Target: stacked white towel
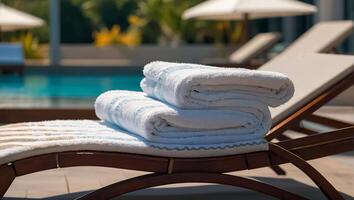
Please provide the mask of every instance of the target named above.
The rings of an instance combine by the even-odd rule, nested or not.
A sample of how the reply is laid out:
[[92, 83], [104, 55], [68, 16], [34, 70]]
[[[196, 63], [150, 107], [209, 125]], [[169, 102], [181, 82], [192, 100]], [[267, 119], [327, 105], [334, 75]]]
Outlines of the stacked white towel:
[[284, 75], [279, 73], [258, 71], [243, 69], [230, 69], [183, 63], [153, 62], [145, 66], [144, 71], [145, 79], [140, 83], [144, 92], [118, 91], [111, 91], [101, 94], [97, 99], [95, 105], [96, 114], [100, 119], [118, 126], [149, 141], [165, 144], [201, 145], [209, 145], [220, 144], [225, 147], [238, 142], [249, 144], [259, 144], [271, 127], [271, 118], [268, 106], [277, 106], [287, 101], [293, 95], [294, 89], [292, 82]]
[[264, 104], [254, 101], [250, 101], [246, 103], [227, 110], [216, 109], [214, 108], [195, 110], [186, 110], [177, 108], [148, 97], [143, 92], [119, 91], [110, 91], [100, 95], [97, 99], [95, 105], [96, 115], [103, 120], [117, 125], [131, 132], [139, 135], [150, 141], [173, 144], [188, 144], [192, 145], [201, 144], [232, 143], [236, 141], [240, 141], [259, 140], [270, 129], [270, 114], [268, 109]]
[[294, 92], [294, 87], [290, 79], [286, 76], [280, 73], [264, 71], [243, 69], [241, 68], [224, 68], [193, 64], [183, 63], [173, 63], [157, 61], [146, 65], [143, 72], [145, 77], [141, 83], [141, 87], [146, 94], [155, 98], [181, 108], [200, 108], [213, 106], [220, 107], [232, 107], [236, 105], [243, 104], [245, 101], [252, 100], [260, 101], [267, 105], [274, 107], [278, 106], [288, 101], [292, 96]]

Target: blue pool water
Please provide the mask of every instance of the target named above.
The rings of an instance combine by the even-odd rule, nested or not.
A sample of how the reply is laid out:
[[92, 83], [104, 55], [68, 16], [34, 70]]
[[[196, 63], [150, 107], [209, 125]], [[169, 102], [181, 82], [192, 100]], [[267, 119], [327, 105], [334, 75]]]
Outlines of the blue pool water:
[[105, 91], [115, 89], [140, 91], [139, 83], [143, 76], [141, 73], [125, 73], [103, 74], [86, 74], [78, 75], [56, 74], [34, 73], [27, 73], [22, 77], [15, 75], [0, 75], [0, 97], [10, 97], [14, 98], [19, 97], [23, 98], [28, 97], [32, 99], [39, 98], [76, 98], [94, 99], [101, 93]]

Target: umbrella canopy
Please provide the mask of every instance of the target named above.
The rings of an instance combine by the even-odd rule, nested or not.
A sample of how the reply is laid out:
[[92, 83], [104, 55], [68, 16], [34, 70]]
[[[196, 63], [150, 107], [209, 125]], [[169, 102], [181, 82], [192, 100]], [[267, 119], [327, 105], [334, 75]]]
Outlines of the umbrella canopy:
[[315, 6], [294, 0], [209, 0], [195, 6], [191, 8], [186, 10], [183, 15], [183, 19], [198, 18], [202, 19], [223, 20], [244, 20], [244, 18], [253, 19], [290, 16], [303, 15], [313, 13], [317, 11]]
[[12, 31], [22, 29], [27, 29], [36, 27], [44, 25], [44, 21], [41, 19], [18, 10], [12, 8], [0, 3], [0, 30], [3, 31]]

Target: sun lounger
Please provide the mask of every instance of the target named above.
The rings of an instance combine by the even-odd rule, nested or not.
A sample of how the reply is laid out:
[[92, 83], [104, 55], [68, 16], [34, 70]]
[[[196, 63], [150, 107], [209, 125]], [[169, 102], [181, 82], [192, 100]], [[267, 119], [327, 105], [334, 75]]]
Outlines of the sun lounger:
[[[261, 70], [275, 71], [284, 73], [293, 79], [296, 85], [297, 91], [293, 99], [285, 105], [272, 110], [273, 120], [273, 125], [279, 122], [280, 119], [297, 109], [299, 102], [307, 102], [314, 105], [308, 106], [309, 112], [302, 113], [298, 118], [303, 120], [305, 116], [307, 120], [317, 123], [337, 128], [345, 127], [352, 124], [312, 114], [313, 112], [348, 88], [353, 84], [353, 74], [353, 67], [347, 67], [354, 64], [354, 58], [350, 56], [329, 55], [319, 54], [328, 52], [339, 44], [351, 34], [354, 30], [354, 21], [331, 21], [318, 23], [300, 37], [279, 55], [259, 68]], [[320, 93], [325, 91], [324, 87], [328, 89], [328, 84], [335, 86], [334, 83], [347, 75], [342, 87], [336, 86], [337, 89], [332, 90], [326, 96], [326, 98], [321, 98]], [[313, 131], [297, 125], [292, 128], [303, 133], [311, 134]], [[306, 91], [311, 91], [309, 87], [317, 87], [311, 89], [316, 92], [299, 95], [299, 90]], [[303, 80], [312, 80], [310, 84]], [[316, 96], [318, 98], [310, 98]]]
[[[43, 122], [6, 125], [0, 128], [0, 165], [0, 194], [3, 195], [15, 177], [52, 168], [78, 166], [102, 166], [155, 172], [152, 174], [138, 177], [110, 185], [89, 194], [80, 199], [107, 199], [140, 189], [161, 185], [185, 182], [203, 182], [224, 184], [247, 188], [281, 199], [305, 199], [299, 195], [251, 179], [223, 174], [227, 172], [264, 167], [275, 167], [283, 163], [291, 163], [298, 167], [314, 181], [329, 199], [343, 199], [333, 186], [317, 171], [305, 161], [342, 152], [353, 150], [354, 140], [354, 126], [343, 128], [327, 133], [317, 133], [297, 139], [286, 138], [281, 134], [286, 130], [297, 126], [299, 121], [304, 119], [325, 103], [345, 89], [353, 84], [353, 79], [354, 56], [316, 54], [309, 54], [302, 57], [287, 61], [288, 65], [284, 65], [286, 60], [280, 60], [272, 65], [266, 65], [260, 69], [267, 70], [280, 71], [294, 80], [296, 92], [293, 100], [272, 111], [275, 124], [272, 130], [267, 134], [266, 138], [269, 142], [228, 147], [220, 149], [216, 148], [198, 149], [179, 147], [169, 148], [133, 138], [120, 138], [119, 133], [112, 134], [112, 128], [93, 121], [59, 121], [49, 126]], [[278, 142], [271, 142], [273, 137], [281, 140]], [[310, 78], [308, 83], [303, 81]], [[308, 68], [314, 66], [313, 70]]]
[[[311, 114], [312, 113], [350, 87], [353, 83], [353, 72], [354, 58], [351, 56], [329, 55], [321, 54], [329, 51], [334, 48], [354, 31], [354, 25], [353, 21], [331, 21], [318, 23], [300, 37], [279, 55], [263, 65], [258, 69], [263, 70], [280, 72], [290, 77], [294, 82], [296, 90], [294, 97], [287, 103], [277, 108], [271, 109], [273, 121], [273, 125], [275, 132], [282, 132], [291, 126], [291, 129], [304, 133], [310, 134], [314, 132], [299, 125], [300, 121], [305, 119], [309, 121], [325, 125], [336, 128], [340, 128], [350, 126], [351, 124], [321, 116]], [[285, 126], [284, 119], [290, 116], [292, 120], [286, 121], [290, 123]], [[278, 135], [282, 139], [290, 139], [283, 135]], [[277, 124], [282, 124], [279, 130]], [[295, 111], [304, 111], [298, 113]], [[296, 119], [293, 118], [296, 114]]]
[[2, 70], [5, 72], [16, 72], [22, 74], [24, 67], [24, 59], [22, 46], [19, 44], [13, 44], [1, 43], [0, 46], [0, 70]]
[[[318, 134], [298, 139], [274, 143], [262, 144], [267, 149], [254, 148], [258, 145], [243, 146], [243, 151], [230, 155], [212, 157], [197, 157], [200, 150], [202, 155], [206, 150], [199, 149], [193, 150], [188, 154], [188, 150], [170, 150], [162, 148], [157, 148], [141, 141], [127, 138], [123, 140], [114, 134], [110, 134], [111, 128], [101, 125], [97, 122], [91, 121], [59, 121], [60, 126], [48, 126], [43, 125], [38, 127], [38, 134], [31, 137], [25, 137], [26, 132], [33, 131], [33, 124], [15, 124], [7, 126], [1, 128], [1, 134], [8, 134], [8, 140], [10, 140], [11, 131], [5, 132], [4, 129], [11, 129], [22, 135], [17, 137], [22, 139], [16, 143], [16, 136], [13, 136], [12, 141], [2, 146], [1, 154], [6, 153], [6, 149], [17, 145], [27, 149], [26, 151], [8, 152], [12, 155], [1, 159], [0, 174], [0, 194], [3, 195], [15, 177], [39, 171], [56, 168], [61, 168], [77, 166], [101, 166], [153, 172], [153, 174], [141, 176], [110, 185], [82, 197], [81, 199], [107, 199], [140, 189], [167, 184], [187, 182], [199, 182], [216, 183], [241, 187], [253, 190], [281, 199], [306, 199], [298, 195], [251, 179], [223, 174], [227, 172], [258, 168], [288, 163], [294, 164], [312, 179], [320, 188], [329, 199], [343, 199], [332, 185], [317, 171], [305, 161], [346, 151], [352, 150], [354, 142], [354, 126], [323, 134]], [[42, 135], [46, 135], [38, 148], [35, 148], [36, 144], [35, 140]], [[81, 130], [82, 136], [78, 136], [74, 131]], [[113, 140], [104, 140], [109, 137], [118, 137]], [[189, 154], [195, 157], [182, 157]], [[98, 128], [102, 132], [96, 132]]]
[[311, 113], [304, 113], [299, 116], [299, 119], [304, 119], [304, 115], [308, 116], [320, 107], [338, 95], [343, 91], [353, 85], [354, 81], [353, 75], [354, 67], [354, 56], [327, 54], [319, 54], [316, 53], [312, 54], [308, 54], [297, 57], [282, 58], [278, 58], [272, 62], [266, 64], [258, 70], [274, 71], [282, 73], [288, 76], [294, 83], [296, 89], [293, 98], [283, 105], [276, 108], [271, 108], [273, 122], [273, 126], [283, 121], [286, 117], [291, 116], [295, 111], [304, 110], [306, 106], [311, 110]]
[[306, 54], [313, 53], [328, 53], [340, 44], [340, 43], [354, 32], [354, 21], [330, 21], [328, 22], [321, 22], [315, 25], [296, 40], [281, 53], [277, 56], [269, 61], [264, 65], [272, 65], [272, 63], [279, 63], [279, 60], [285, 60]]
[[301, 55], [305, 53], [324, 53], [328, 52], [332, 50], [345, 39], [353, 33], [354, 29], [354, 22], [350, 20], [348, 21], [333, 21], [321, 22], [315, 25], [301, 36], [281, 53], [282, 56], [289, 55]]
[[[270, 63], [277, 60], [279, 56], [287, 58], [296, 56], [300, 56], [304, 54], [311, 53], [324, 53], [329, 52], [334, 49], [345, 39], [353, 33], [354, 29], [354, 21], [329, 21], [327, 22], [320, 22], [315, 25], [296, 40], [289, 46], [280, 54], [276, 57], [269, 61]], [[260, 66], [256, 65], [234, 64], [223, 61], [223, 62], [213, 63], [217, 66], [236, 67], [257, 68]]]
[[268, 33], [259, 33], [246, 43], [244, 44], [238, 49], [231, 54], [228, 59], [223, 59], [209, 58], [203, 61], [209, 65], [229, 67], [243, 67], [249, 66], [252, 60], [264, 54], [269, 50], [281, 39], [281, 35], [276, 32], [270, 32]]
[[262, 33], [258, 34], [237, 50], [230, 55], [229, 60], [232, 63], [242, 64], [246, 64], [250, 62], [253, 59], [262, 54], [266, 53], [266, 51], [270, 49], [280, 40], [281, 36], [279, 33], [275, 32], [271, 32], [269, 33]]
[[[273, 128], [266, 137], [269, 141], [275, 138], [279, 140], [288, 140], [292, 138], [281, 133], [289, 129], [309, 135], [318, 133], [317, 131], [301, 126], [301, 121], [308, 121], [334, 128], [342, 128], [354, 125], [349, 123], [322, 116], [314, 115], [313, 113], [334, 98], [354, 84], [354, 56], [336, 55], [312, 53], [299, 56], [280, 56], [258, 69], [263, 70], [280, 72], [290, 77], [293, 81], [296, 89], [293, 98], [281, 106], [276, 108], [271, 108], [271, 112], [273, 123]], [[285, 171], [273, 166], [273, 168], [277, 174], [285, 174]]]

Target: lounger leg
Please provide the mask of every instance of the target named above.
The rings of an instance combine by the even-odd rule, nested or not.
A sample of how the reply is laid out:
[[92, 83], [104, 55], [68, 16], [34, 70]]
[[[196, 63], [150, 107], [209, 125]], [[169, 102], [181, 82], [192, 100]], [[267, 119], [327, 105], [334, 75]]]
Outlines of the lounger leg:
[[145, 175], [137, 177], [113, 184], [102, 188], [77, 199], [80, 200], [86, 200], [109, 199], [131, 192], [142, 189], [158, 186], [170, 184], [192, 182], [214, 183], [233, 186], [240, 187], [260, 192], [279, 199], [307, 199], [300, 196], [281, 189], [258, 181], [246, 178], [231, 175], [214, 173], [177, 173], [173, 174], [153, 174]]
[[279, 166], [275, 165], [270, 167], [277, 175], [286, 175], [286, 171]]
[[16, 176], [16, 174], [12, 166], [8, 165], [2, 165], [4, 166], [0, 166], [0, 199], [2, 199], [8, 189], [15, 178]]
[[270, 143], [270, 151], [285, 159], [289, 161], [301, 170], [310, 178], [314, 181], [314, 182], [321, 190], [326, 196], [329, 199], [333, 199], [337, 200], [340, 199], [344, 199], [340, 194], [329, 181], [326, 180], [317, 170], [304, 160], [300, 157], [293, 153], [275, 144]]

